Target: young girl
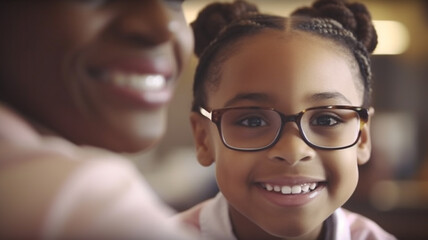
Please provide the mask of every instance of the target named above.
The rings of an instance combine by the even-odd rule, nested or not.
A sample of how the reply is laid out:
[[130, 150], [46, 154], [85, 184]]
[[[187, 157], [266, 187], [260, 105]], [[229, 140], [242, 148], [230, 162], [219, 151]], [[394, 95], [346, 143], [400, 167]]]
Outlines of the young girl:
[[369, 161], [371, 147], [369, 123], [374, 111], [370, 106], [371, 75], [369, 54], [376, 46], [377, 38], [369, 13], [363, 5], [357, 3], [351, 4], [336, 0], [319, 0], [311, 7], [297, 10], [288, 18], [259, 14], [255, 6], [239, 0], [231, 4], [213, 4], [205, 8], [192, 25], [195, 32], [196, 52], [200, 59], [195, 76], [193, 111], [191, 118], [198, 159], [201, 165], [208, 166], [215, 163], [217, 182], [221, 192], [214, 198], [195, 207], [180, 215], [181, 220], [195, 225], [204, 239], [395, 239], [377, 225], [364, 217], [340, 208], [350, 198], [358, 183], [358, 166]]

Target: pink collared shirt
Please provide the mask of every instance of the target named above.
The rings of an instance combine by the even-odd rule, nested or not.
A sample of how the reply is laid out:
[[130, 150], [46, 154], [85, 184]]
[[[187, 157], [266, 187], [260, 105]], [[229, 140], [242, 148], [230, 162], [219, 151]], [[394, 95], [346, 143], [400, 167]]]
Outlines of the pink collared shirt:
[[[174, 221], [179, 221], [193, 226], [199, 233], [198, 239], [205, 240], [237, 240], [232, 231], [232, 227], [228, 213], [228, 205], [226, 200], [220, 192], [217, 196], [198, 205], [184, 212], [174, 216]], [[341, 208], [338, 208], [329, 219], [331, 224], [327, 225], [330, 229], [327, 230], [330, 240], [395, 240], [396, 238], [383, 230], [382, 228], [372, 221], [360, 215]]]
[[174, 211], [163, 205], [131, 162], [116, 154], [98, 148], [77, 146], [57, 136], [47, 136], [39, 134], [26, 120], [11, 109], [0, 103], [0, 239], [193, 239], [187, 230], [168, 220]]

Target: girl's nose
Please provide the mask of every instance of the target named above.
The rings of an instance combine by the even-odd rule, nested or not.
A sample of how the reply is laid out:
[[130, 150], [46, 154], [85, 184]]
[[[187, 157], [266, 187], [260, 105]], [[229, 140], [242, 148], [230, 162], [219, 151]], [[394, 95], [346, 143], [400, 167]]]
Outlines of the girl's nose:
[[300, 135], [299, 130], [296, 124], [292, 123], [287, 123], [284, 128], [278, 140], [275, 145], [268, 149], [269, 159], [286, 162], [288, 164], [292, 166], [297, 164], [302, 161], [307, 161], [313, 158], [315, 154], [315, 150], [306, 144]]
[[133, 0], [123, 0], [119, 3], [123, 4], [123, 9], [114, 22], [114, 28], [116, 33], [123, 39], [133, 44], [141, 46], [155, 46], [170, 40], [173, 36], [171, 32], [172, 22], [167, 9], [162, 1], [156, 0], [145, 0], [141, 1]]

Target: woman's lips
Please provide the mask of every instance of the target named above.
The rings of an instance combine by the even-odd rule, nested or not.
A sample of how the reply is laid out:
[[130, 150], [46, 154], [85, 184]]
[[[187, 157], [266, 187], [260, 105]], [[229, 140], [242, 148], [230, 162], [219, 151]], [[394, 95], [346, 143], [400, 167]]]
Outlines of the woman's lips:
[[119, 71], [115, 71], [110, 75], [109, 82], [117, 86], [126, 88], [131, 90], [140, 91], [158, 91], [165, 88], [167, 80], [165, 76], [158, 74], [129, 74]]
[[108, 88], [115, 96], [149, 107], [155, 107], [160, 106], [166, 103], [171, 99], [173, 92], [173, 86], [172, 79], [174, 78], [172, 65], [165, 63], [161, 64], [160, 61], [139, 61], [141, 62], [127, 60], [127, 61], [118, 62], [101, 67], [89, 67], [87, 72], [90, 77], [101, 83], [106, 84]]

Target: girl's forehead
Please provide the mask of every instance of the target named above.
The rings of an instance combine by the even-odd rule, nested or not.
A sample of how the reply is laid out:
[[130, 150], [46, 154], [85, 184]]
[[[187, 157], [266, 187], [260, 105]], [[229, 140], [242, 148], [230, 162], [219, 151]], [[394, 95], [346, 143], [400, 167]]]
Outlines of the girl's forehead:
[[343, 95], [348, 96], [355, 104], [359, 104], [360, 95], [353, 72], [349, 63], [346, 59], [346, 55], [340, 52], [326, 40], [305, 33], [293, 35], [278, 31], [265, 31], [261, 33], [244, 39], [238, 44], [234, 54], [223, 63], [219, 85], [216, 92], [218, 96], [227, 96], [231, 97], [238, 92], [262, 92], [281, 100], [286, 101], [286, 96], [293, 100], [306, 98], [308, 94], [320, 92], [339, 92]]
[[266, 29], [256, 34], [247, 36], [238, 41], [239, 43], [234, 51], [236, 54], [240, 54], [253, 51], [250, 50], [256, 45], [260, 46], [261, 45], [268, 50], [274, 50], [278, 48], [283, 50], [288, 49], [295, 50], [296, 53], [303, 52], [301, 53], [315, 51], [320, 48], [326, 50], [326, 52], [333, 54], [351, 54], [351, 52], [342, 45], [332, 39], [325, 38], [310, 32], [305, 32], [300, 30], [288, 29], [284, 30], [274, 29]]
[[292, 35], [286, 32], [274, 31], [266, 31], [259, 34], [243, 39], [237, 46], [233, 54], [223, 63], [222, 72], [225, 75], [229, 74], [246, 75], [251, 75], [255, 73], [264, 75], [281, 74], [323, 74], [330, 73], [336, 69], [351, 71], [352, 66], [348, 63], [346, 55], [341, 52], [339, 47], [326, 40], [307, 34]]

